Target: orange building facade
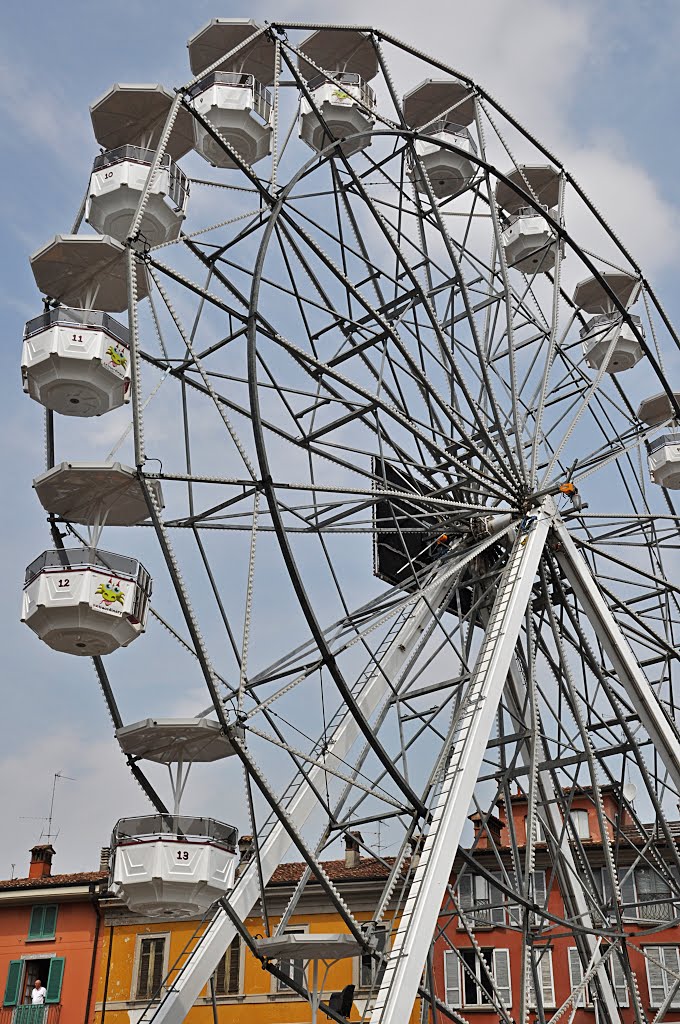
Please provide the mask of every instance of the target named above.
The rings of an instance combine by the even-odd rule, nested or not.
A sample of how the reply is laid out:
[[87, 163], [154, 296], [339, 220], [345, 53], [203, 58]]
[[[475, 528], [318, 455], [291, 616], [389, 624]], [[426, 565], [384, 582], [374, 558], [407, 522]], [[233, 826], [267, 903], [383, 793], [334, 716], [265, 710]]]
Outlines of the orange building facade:
[[[433, 958], [434, 994], [457, 1014], [478, 1024], [503, 1024], [504, 1016], [490, 1003], [489, 983], [472, 946], [478, 946], [508, 1013], [507, 1018], [519, 1019], [523, 944], [519, 908], [508, 905], [508, 899], [482, 873], [457, 856], [452, 880], [464, 921], [453, 904], [443, 906]], [[627, 954], [644, 1013], [653, 1021], [667, 1000], [664, 1022], [680, 1020], [680, 911], [676, 893], [646, 864], [640, 830], [622, 818], [621, 827], [627, 841], [616, 845], [615, 857], [622, 893]], [[573, 937], [565, 927], [538, 914], [530, 918], [529, 934], [537, 957], [533, 983], [541, 986], [543, 1009], [538, 1012], [534, 995], [529, 996], [530, 1021], [549, 1020], [556, 1014], [573, 1024], [594, 1024], [599, 1019], [595, 986], [584, 987], [578, 997], [570, 1000], [572, 991], [582, 984], [584, 970]], [[596, 887], [602, 896], [604, 852], [595, 809], [589, 792], [576, 793], [571, 800], [572, 818]], [[477, 844], [472, 855], [475, 864], [500, 878], [499, 857], [509, 874], [512, 868], [505, 806], [498, 806], [498, 818], [486, 823], [494, 838], [491, 844], [476, 821]], [[530, 897], [535, 906], [564, 921], [565, 904], [552, 873], [546, 842], [537, 842]], [[612, 954], [607, 969], [623, 1024], [632, 1024], [637, 1019], [622, 960]], [[520, 856], [525, 852], [527, 803], [518, 797], [511, 807]], [[649, 838], [677, 882], [676, 857], [650, 827]], [[620, 812], [611, 790], [603, 786], [605, 820], [614, 821]], [[672, 827], [675, 845], [680, 847], [680, 822], [673, 822]], [[604, 902], [610, 898], [604, 885]], [[606, 934], [600, 951], [606, 951]]]
[[[101, 934], [98, 899], [107, 886], [107, 871], [100, 871], [61, 875], [52, 874], [53, 847], [46, 844], [32, 848], [28, 877], [0, 881], [0, 992], [3, 998], [0, 1008], [0, 1024], [90, 1024], [94, 1017], [94, 989], [98, 977]], [[31, 1005], [31, 991], [37, 978], [46, 990], [46, 1003], [40, 1007]]]

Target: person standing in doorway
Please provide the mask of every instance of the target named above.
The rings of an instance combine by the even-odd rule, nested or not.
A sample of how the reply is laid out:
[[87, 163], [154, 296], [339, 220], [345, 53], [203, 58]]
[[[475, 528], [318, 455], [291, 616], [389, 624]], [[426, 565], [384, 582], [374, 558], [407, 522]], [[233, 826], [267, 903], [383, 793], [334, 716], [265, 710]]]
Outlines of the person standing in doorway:
[[41, 981], [38, 977], [34, 982], [34, 986], [31, 992], [31, 1001], [32, 1005], [41, 1005], [45, 1003], [46, 995], [46, 990], [43, 986]]

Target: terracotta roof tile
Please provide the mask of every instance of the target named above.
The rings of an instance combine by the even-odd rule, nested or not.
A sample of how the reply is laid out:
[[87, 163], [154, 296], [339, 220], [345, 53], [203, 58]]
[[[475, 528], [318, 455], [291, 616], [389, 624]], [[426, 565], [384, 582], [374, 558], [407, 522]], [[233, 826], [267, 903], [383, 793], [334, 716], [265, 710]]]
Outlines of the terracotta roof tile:
[[[352, 868], [346, 868], [344, 860], [335, 860], [322, 862], [322, 866], [331, 881], [367, 881], [371, 880], [382, 881], [388, 877], [390, 868], [394, 862], [394, 858], [386, 858], [386, 865], [381, 864], [370, 858], [362, 858], [357, 866]], [[270, 885], [282, 885], [296, 883], [301, 878], [306, 866], [303, 862], [282, 863], [275, 869]]]
[[91, 882], [101, 882], [108, 878], [108, 871], [94, 871], [69, 874], [49, 875], [41, 877], [17, 878], [0, 880], [0, 890], [16, 890], [51, 887], [66, 887], [87, 884]]

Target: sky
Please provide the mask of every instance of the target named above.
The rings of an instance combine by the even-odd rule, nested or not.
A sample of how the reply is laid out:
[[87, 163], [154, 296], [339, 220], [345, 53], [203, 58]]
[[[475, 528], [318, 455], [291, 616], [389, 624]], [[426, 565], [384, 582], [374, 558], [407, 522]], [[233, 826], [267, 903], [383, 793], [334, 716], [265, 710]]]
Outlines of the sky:
[[[0, 49], [0, 136], [3, 148], [0, 217], [2, 268], [0, 287], [5, 343], [1, 349], [5, 443], [0, 447], [3, 475], [1, 554], [3, 563], [0, 732], [0, 878], [27, 874], [28, 848], [41, 837], [56, 771], [70, 777], [57, 785], [53, 831], [57, 830], [55, 871], [92, 870], [118, 816], [144, 811], [144, 801], [121, 761], [90, 662], [51, 654], [18, 619], [24, 567], [47, 545], [44, 521], [30, 484], [45, 462], [41, 410], [22, 394], [19, 371], [22, 324], [41, 310], [27, 258], [53, 234], [69, 230], [87, 182], [87, 169], [95, 150], [87, 107], [114, 82], [159, 82], [173, 88], [189, 78], [185, 41], [211, 17], [246, 16], [257, 19], [309, 21], [319, 16], [318, 3], [278, 0], [275, 8], [259, 1], [248, 5], [123, 0], [110, 5], [67, 0], [59, 4], [36, 0], [30, 4], [13, 4], [5, 14]], [[476, 80], [563, 160], [648, 274], [674, 322], [680, 322], [678, 279], [680, 209], [677, 185], [680, 139], [676, 128], [680, 91], [680, 6], [673, 0], [489, 0], [476, 4], [427, 0], [417, 6], [398, 0], [347, 0], [327, 13], [330, 22], [373, 24], [440, 58]], [[166, 714], [188, 712], [202, 697], [187, 691], [185, 701], [164, 710]]]

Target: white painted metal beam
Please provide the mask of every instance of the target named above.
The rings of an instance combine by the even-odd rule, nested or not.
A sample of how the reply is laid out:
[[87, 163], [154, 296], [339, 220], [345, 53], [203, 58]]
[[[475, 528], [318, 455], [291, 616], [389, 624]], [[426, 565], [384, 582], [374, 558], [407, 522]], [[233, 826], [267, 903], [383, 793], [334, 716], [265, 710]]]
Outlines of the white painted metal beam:
[[453, 727], [448, 761], [443, 767], [443, 776], [433, 808], [431, 824], [403, 911], [371, 1017], [372, 1024], [403, 1024], [415, 1000], [459, 842], [524, 618], [528, 602], [555, 509], [552, 499], [547, 498], [536, 512], [535, 520], [519, 530], [500, 584], [475, 667]]

